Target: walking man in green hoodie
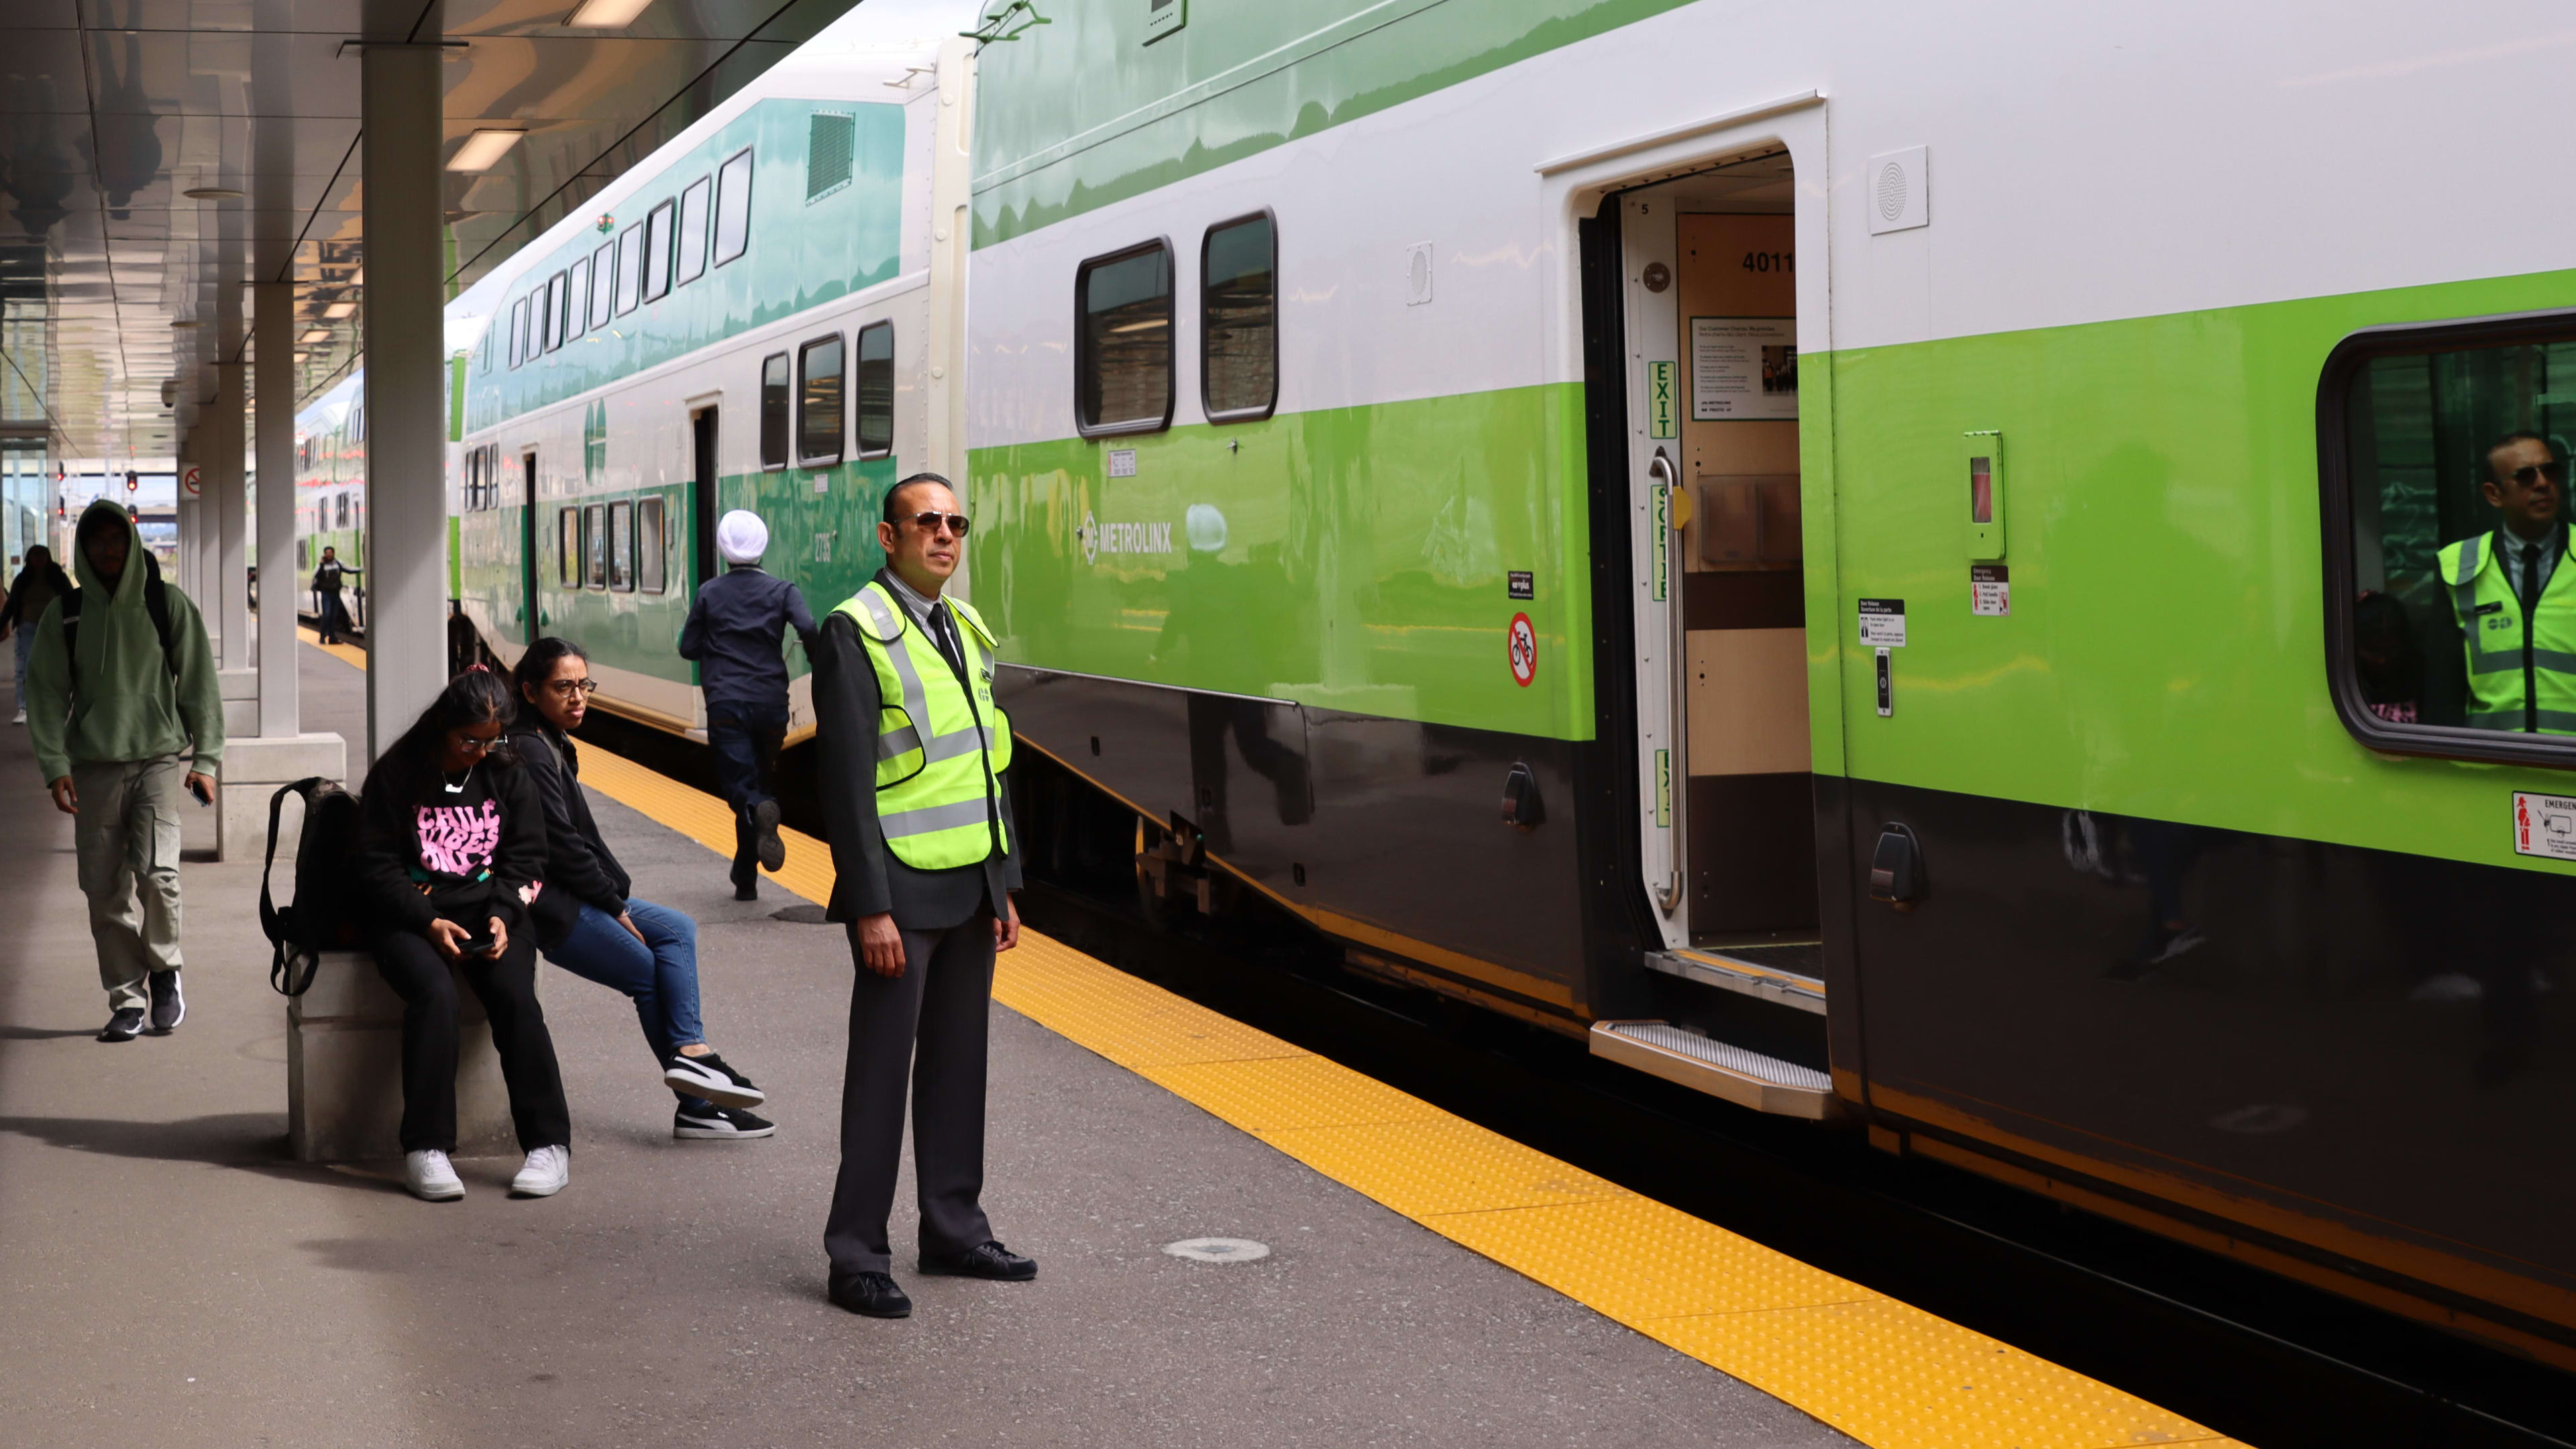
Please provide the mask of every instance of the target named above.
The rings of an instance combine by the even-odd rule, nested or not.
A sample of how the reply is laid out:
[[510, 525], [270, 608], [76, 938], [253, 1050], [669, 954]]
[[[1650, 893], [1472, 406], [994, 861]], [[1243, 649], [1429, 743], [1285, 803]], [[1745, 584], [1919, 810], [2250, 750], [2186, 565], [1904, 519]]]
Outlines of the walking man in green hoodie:
[[28, 725], [37, 762], [58, 809], [73, 816], [78, 878], [85, 896], [111, 1016], [98, 1040], [123, 1043], [144, 1032], [166, 1034], [182, 1021], [179, 863], [183, 791], [209, 803], [224, 743], [219, 681], [201, 615], [182, 590], [165, 582], [123, 507], [103, 499], [87, 508], [77, 526], [73, 551], [78, 590], [49, 604], [39, 620], [27, 681]]

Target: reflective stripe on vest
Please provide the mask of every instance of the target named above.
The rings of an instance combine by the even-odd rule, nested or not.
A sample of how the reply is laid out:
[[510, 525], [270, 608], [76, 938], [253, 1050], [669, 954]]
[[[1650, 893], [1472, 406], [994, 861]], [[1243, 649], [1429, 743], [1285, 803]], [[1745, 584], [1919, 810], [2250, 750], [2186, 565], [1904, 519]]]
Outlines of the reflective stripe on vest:
[[881, 701], [875, 780], [880, 827], [895, 856], [917, 869], [942, 869], [973, 864], [1009, 850], [998, 808], [998, 778], [1010, 763], [1011, 741], [1007, 719], [992, 700], [992, 636], [968, 604], [947, 600], [971, 691], [925, 633], [878, 582], [873, 581], [835, 609], [856, 625], [876, 675]]
[[2576, 570], [2565, 555], [2559, 557], [2528, 622], [2493, 535], [2479, 535], [2447, 545], [2438, 553], [2438, 566], [2464, 639], [2470, 697], [2465, 719], [2471, 727], [2524, 732], [2576, 734]]

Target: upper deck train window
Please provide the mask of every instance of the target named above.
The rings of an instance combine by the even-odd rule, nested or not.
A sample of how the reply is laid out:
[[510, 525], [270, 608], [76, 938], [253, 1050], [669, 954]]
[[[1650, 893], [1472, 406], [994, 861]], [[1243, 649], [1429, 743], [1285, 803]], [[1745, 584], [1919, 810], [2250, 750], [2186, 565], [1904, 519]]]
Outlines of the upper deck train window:
[[719, 170], [714, 243], [714, 263], [720, 266], [743, 255], [748, 244], [753, 152], [748, 147], [727, 160]]
[[1082, 263], [1077, 273], [1076, 403], [1078, 429], [1087, 436], [1158, 430], [1169, 425], [1173, 392], [1173, 311], [1171, 251], [1167, 243], [1157, 241]]
[[543, 346], [545, 351], [552, 352], [559, 349], [564, 339], [564, 309], [565, 276], [560, 271], [547, 280], [543, 295], [544, 301]]
[[2576, 568], [2569, 565], [2568, 459], [2576, 424], [2576, 313], [2476, 323], [2374, 330], [2348, 339], [2329, 360], [2320, 394], [2329, 662], [2338, 711], [2354, 734], [2376, 749], [2472, 758], [2537, 760], [2576, 768]]
[[639, 304], [646, 230], [643, 224], [627, 226], [617, 239], [616, 294], [615, 310], [620, 316], [633, 311]]
[[685, 284], [702, 275], [706, 268], [708, 216], [712, 183], [710, 178], [702, 177], [684, 189], [680, 203], [677, 248], [676, 284]]
[[843, 449], [844, 342], [838, 335], [805, 343], [799, 350], [799, 400], [797, 426], [797, 460], [804, 467], [828, 466], [841, 460]]
[[673, 203], [666, 201], [651, 209], [646, 222], [647, 238], [644, 244], [643, 298], [648, 301], [667, 295], [671, 285], [670, 274], [674, 209]]
[[513, 302], [510, 317], [509, 367], [515, 369], [521, 365], [525, 356], [528, 333], [529, 298], [524, 296]]
[[587, 257], [575, 261], [567, 273], [565, 333], [567, 340], [577, 338], [587, 330], [590, 262]]
[[763, 359], [760, 392], [760, 443], [761, 465], [765, 470], [787, 467], [790, 423], [790, 376], [788, 355], [782, 352]]
[[895, 348], [892, 322], [878, 322], [859, 331], [855, 347], [856, 451], [863, 458], [888, 456], [894, 448]]
[[589, 327], [594, 330], [605, 328], [613, 318], [616, 244], [606, 241], [593, 253], [590, 294], [588, 299]]
[[1204, 407], [1212, 422], [1246, 421], [1268, 416], [1277, 403], [1277, 293], [1274, 220], [1266, 213], [1212, 226], [1205, 236], [1202, 258], [1202, 374]]

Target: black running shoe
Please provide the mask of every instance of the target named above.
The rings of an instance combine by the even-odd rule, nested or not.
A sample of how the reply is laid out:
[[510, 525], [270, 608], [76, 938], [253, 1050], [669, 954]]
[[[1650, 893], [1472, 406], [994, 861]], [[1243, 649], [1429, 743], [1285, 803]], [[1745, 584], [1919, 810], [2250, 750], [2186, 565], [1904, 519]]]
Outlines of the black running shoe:
[[781, 813], [776, 801], [765, 799], [755, 804], [749, 812], [755, 838], [755, 851], [761, 866], [773, 872], [780, 870], [786, 861], [784, 843], [779, 833]]
[[175, 970], [149, 972], [147, 980], [150, 999], [148, 1035], [166, 1036], [185, 1019], [186, 1010], [179, 972]]
[[145, 1013], [142, 1007], [127, 1007], [114, 1010], [109, 1022], [97, 1037], [98, 1041], [105, 1043], [121, 1043], [133, 1040], [144, 1031]]
[[673, 1136], [681, 1140], [747, 1140], [772, 1136], [776, 1130], [775, 1124], [744, 1110], [702, 1104], [696, 1107], [681, 1106], [675, 1114]]
[[993, 1281], [1028, 1281], [1037, 1275], [1037, 1266], [1033, 1259], [1013, 1253], [998, 1241], [989, 1240], [975, 1248], [954, 1255], [936, 1256], [924, 1253], [919, 1262], [919, 1269], [923, 1274], [971, 1277]]
[[674, 1056], [666, 1069], [665, 1084], [676, 1093], [707, 1099], [721, 1106], [742, 1108], [760, 1105], [765, 1101], [765, 1093], [742, 1074], [725, 1063], [718, 1054], [710, 1053], [699, 1056]]
[[833, 1303], [853, 1313], [876, 1318], [898, 1319], [908, 1317], [913, 1308], [911, 1300], [887, 1273], [864, 1271], [844, 1276], [836, 1274], [829, 1280], [828, 1295]]

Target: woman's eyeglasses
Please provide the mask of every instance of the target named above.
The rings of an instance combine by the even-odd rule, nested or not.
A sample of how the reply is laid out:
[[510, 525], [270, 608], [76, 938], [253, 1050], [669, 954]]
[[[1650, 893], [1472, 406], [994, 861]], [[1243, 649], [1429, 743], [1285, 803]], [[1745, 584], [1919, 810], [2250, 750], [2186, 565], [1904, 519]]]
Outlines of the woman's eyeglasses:
[[594, 679], [584, 678], [579, 680], [556, 680], [548, 682], [547, 687], [556, 697], [568, 701], [578, 696], [594, 693], [599, 687]]
[[457, 748], [464, 752], [474, 754], [484, 754], [497, 747], [502, 739], [498, 736], [488, 739], [483, 739], [461, 733], [452, 737]]
[[948, 531], [960, 538], [967, 536], [971, 520], [965, 515], [926, 511], [910, 517], [910, 521], [926, 534], [935, 534], [945, 525]]

